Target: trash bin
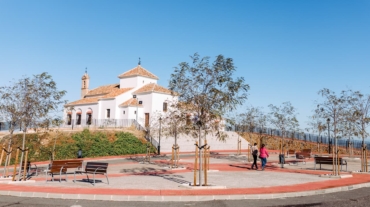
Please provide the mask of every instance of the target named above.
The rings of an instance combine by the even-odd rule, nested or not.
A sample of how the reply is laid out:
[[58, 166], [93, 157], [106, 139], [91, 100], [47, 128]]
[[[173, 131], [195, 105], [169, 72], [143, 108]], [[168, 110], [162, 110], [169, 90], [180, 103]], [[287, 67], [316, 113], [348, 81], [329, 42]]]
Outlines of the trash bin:
[[80, 148], [77, 153], [77, 158], [82, 158], [82, 150]]
[[285, 164], [285, 155], [283, 154], [279, 154], [279, 164]]

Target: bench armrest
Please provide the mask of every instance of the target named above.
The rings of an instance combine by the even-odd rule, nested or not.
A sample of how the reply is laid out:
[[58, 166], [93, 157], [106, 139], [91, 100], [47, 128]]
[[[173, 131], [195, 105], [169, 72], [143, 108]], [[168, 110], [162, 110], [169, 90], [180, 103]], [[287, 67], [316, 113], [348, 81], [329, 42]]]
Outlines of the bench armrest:
[[95, 169], [94, 174], [96, 174], [96, 171], [99, 169], [105, 169], [101, 167], [99, 167]]

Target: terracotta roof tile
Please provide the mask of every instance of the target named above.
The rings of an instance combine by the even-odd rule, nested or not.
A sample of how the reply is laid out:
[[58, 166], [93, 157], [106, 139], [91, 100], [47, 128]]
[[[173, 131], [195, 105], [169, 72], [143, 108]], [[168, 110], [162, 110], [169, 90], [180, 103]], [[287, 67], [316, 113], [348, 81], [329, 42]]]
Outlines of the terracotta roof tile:
[[113, 88], [111, 92], [101, 98], [113, 98], [126, 92], [134, 88], [123, 88], [119, 89], [117, 88]]
[[105, 95], [112, 92], [112, 90], [117, 89], [119, 89], [119, 84], [109, 84], [111, 85], [107, 85], [101, 86], [97, 88], [91, 90], [85, 95], [88, 96]]
[[138, 103], [137, 99], [133, 98], [130, 99], [119, 105], [120, 107], [133, 106], [142, 106], [142, 104], [138, 104]]
[[[85, 98], [66, 104], [66, 106], [73, 105], [85, 104], [92, 103], [96, 103], [101, 99], [109, 98], [113, 98], [126, 92], [134, 88], [118, 88], [119, 85], [115, 84], [111, 84], [111, 85], [102, 86], [92, 90], [87, 94]], [[94, 97], [89, 97], [89, 96], [93, 96]]]
[[140, 88], [134, 92], [132, 93], [135, 94], [136, 94], [148, 92], [155, 92], [167, 94], [172, 94], [171, 91], [161, 86], [154, 83], [151, 83], [147, 84]]
[[84, 104], [97, 103], [99, 99], [99, 97], [87, 97], [89, 98], [85, 98], [72, 102], [71, 102], [67, 104], [66, 105], [66, 106], [75, 105]]
[[142, 76], [152, 78], [158, 80], [159, 78], [153, 74], [151, 73], [140, 65], [138, 65], [138, 66], [130, 70], [119, 75], [118, 77], [121, 78], [133, 76]]

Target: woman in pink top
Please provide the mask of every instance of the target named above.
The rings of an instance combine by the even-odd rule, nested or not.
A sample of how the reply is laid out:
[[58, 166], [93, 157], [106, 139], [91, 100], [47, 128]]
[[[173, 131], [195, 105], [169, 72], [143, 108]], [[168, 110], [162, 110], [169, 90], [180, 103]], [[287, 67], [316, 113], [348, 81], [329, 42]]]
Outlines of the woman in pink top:
[[267, 159], [269, 156], [269, 155], [265, 147], [265, 143], [264, 145], [263, 143], [260, 149], [260, 156], [259, 156], [261, 160], [262, 164], [262, 170], [264, 170], [267, 160]]

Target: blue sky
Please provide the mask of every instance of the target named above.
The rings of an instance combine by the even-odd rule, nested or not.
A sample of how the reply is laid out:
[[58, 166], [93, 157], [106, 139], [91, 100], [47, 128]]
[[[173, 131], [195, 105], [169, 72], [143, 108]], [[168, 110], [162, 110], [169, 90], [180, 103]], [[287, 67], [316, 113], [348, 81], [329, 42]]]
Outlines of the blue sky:
[[315, 107], [314, 101], [320, 99], [316, 92], [325, 87], [338, 92], [345, 89], [360, 90], [364, 93], [369, 94], [370, 56], [370, 1], [365, 0], [345, 1], [334, 0], [314, 1], [225, 1], [213, 0], [193, 1], [189, 0], [105, 1], [77, 1], [73, 0], [55, 1], [32, 1], [0, 0], [0, 85], [8, 84], [10, 80], [19, 78], [23, 75], [38, 74], [45, 71], [51, 74], [61, 90], [67, 90], [66, 100], [73, 101], [80, 98], [80, 80], [87, 66], [91, 78], [90, 88], [106, 84], [119, 82], [118, 75], [136, 66], [140, 57], [145, 68], [160, 77], [159, 84], [166, 87], [174, 66], [184, 61], [190, 61], [189, 56], [197, 52], [202, 56], [214, 57], [219, 54], [233, 58], [237, 67], [236, 76], [243, 76], [251, 88], [249, 99], [245, 105], [263, 107], [267, 112], [269, 104], [279, 105], [288, 100], [298, 109], [301, 128], [306, 127], [307, 118]]

